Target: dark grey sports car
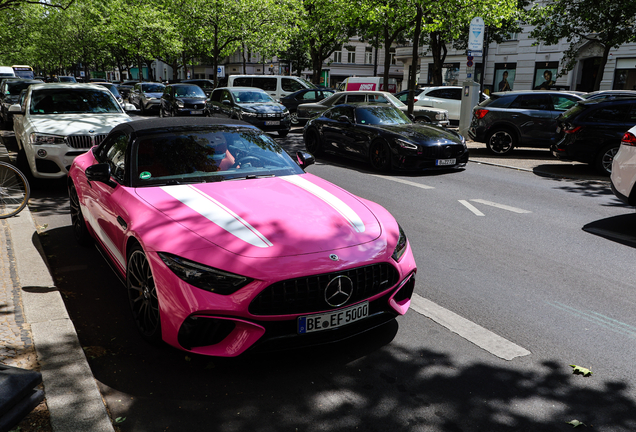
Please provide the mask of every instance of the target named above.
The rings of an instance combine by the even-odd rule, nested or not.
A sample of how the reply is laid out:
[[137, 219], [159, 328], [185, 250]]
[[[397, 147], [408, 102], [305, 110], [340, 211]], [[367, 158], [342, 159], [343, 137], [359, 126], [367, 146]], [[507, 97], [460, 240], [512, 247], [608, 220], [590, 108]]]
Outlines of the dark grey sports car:
[[339, 105], [326, 111], [319, 117], [310, 120], [306, 125], [304, 131], [304, 138], [307, 151], [317, 156], [323, 152], [340, 154], [347, 157], [370, 162], [376, 171], [388, 171], [392, 169], [407, 170], [442, 169], [453, 169], [465, 167], [469, 154], [464, 138], [456, 132], [432, 125], [414, 123], [400, 110], [392, 106], [365, 103], [353, 105]]

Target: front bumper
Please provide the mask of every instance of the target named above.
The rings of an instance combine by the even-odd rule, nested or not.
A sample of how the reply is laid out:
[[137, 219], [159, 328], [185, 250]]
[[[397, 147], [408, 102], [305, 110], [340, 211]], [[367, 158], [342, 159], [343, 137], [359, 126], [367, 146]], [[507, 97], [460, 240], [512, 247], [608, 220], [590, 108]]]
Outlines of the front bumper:
[[[233, 294], [226, 296], [210, 293], [188, 285], [167, 269], [156, 253], [148, 253], [157, 286], [160, 303], [162, 334], [163, 340], [174, 347], [187, 351], [204, 355], [230, 357], [237, 356], [248, 350], [265, 351], [296, 348], [338, 341], [369, 330], [407, 312], [415, 284], [416, 267], [409, 244], [407, 250], [399, 263], [393, 262], [389, 263], [397, 273], [397, 282], [386, 288], [377, 289], [377, 293], [366, 296], [361, 293], [362, 297], [338, 307], [294, 313], [274, 314], [252, 313], [256, 298], [281, 280], [255, 281]], [[313, 333], [299, 334], [297, 330], [298, 317], [332, 312], [348, 308], [365, 301], [369, 301], [369, 313], [366, 318], [343, 326], [337, 326]], [[339, 256], [344, 259], [346, 253], [340, 249]], [[374, 285], [382, 286], [379, 280], [373, 280]], [[298, 259], [290, 258], [290, 264]]]
[[65, 177], [75, 157], [85, 153], [89, 149], [77, 149], [64, 144], [58, 144], [36, 145], [27, 144], [23, 146], [32, 175], [36, 178], [43, 178], [55, 179]]
[[[282, 118], [278, 117], [268, 118], [242, 116], [241, 120], [245, 121], [257, 127], [262, 130], [267, 132], [272, 131], [286, 131], [290, 130], [291, 126], [291, 121], [289, 115]], [[279, 124], [271, 124], [276, 122]]]
[[[458, 149], [454, 149], [446, 152], [441, 149], [432, 147], [424, 149], [424, 151], [418, 154], [398, 150], [393, 156], [392, 161], [393, 169], [407, 171], [438, 170], [460, 169], [465, 167], [469, 159], [469, 150], [465, 149], [462, 151]], [[451, 159], [455, 159], [455, 163], [450, 165], [443, 165], [444, 162]]]

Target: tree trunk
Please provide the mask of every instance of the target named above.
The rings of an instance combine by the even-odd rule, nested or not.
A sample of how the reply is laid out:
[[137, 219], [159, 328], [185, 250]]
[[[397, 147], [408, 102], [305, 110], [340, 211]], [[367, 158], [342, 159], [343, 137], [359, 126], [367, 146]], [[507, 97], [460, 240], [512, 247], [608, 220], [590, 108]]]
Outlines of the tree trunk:
[[433, 64], [431, 72], [432, 81], [432, 85], [439, 86], [443, 85], [443, 81], [442, 72], [443, 66], [446, 56], [447, 50], [446, 45], [442, 38], [441, 34], [438, 32], [434, 32], [430, 34], [431, 45], [431, 49], [433, 57]]
[[598, 69], [596, 79], [594, 84], [593, 91], [597, 91], [600, 89], [600, 85], [603, 78], [604, 71], [608, 58], [611, 47], [609, 44], [604, 46], [604, 49], [602, 59]]
[[388, 83], [389, 83], [390, 68], [391, 64], [390, 52], [390, 48], [393, 40], [389, 37], [388, 30], [385, 26], [384, 33], [384, 40], [385, 56], [384, 60], [383, 83], [383, 91], [389, 91]]
[[413, 114], [414, 98], [414, 93], [416, 82], [416, 74], [417, 66], [419, 63], [419, 41], [421, 33], [421, 27], [423, 15], [423, 11], [422, 6], [418, 4], [416, 7], [416, 16], [414, 36], [413, 40], [412, 63], [411, 67], [412, 69], [410, 76], [408, 104], [408, 112], [411, 116]]

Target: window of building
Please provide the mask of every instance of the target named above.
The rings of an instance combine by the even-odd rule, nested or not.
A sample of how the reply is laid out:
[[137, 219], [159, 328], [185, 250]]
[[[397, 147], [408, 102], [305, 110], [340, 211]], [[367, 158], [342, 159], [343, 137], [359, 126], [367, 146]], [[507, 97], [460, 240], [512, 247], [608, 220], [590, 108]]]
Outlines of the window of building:
[[[450, 85], [454, 86], [459, 84], [459, 75], [460, 63], [444, 63], [442, 69], [442, 85]], [[433, 85], [433, 77], [432, 73], [433, 65], [434, 64], [430, 63], [428, 69], [428, 83]]]
[[537, 62], [535, 65], [535, 69], [533, 85], [533, 89], [538, 90], [547, 90], [554, 86], [555, 86], [556, 77], [558, 73], [558, 62]]
[[516, 74], [516, 63], [495, 63], [495, 69], [493, 87], [494, 91], [500, 92], [505, 91], [510, 91], [514, 90], [514, 85]]
[[347, 54], [347, 63], [355, 63], [355, 47], [353, 46], [346, 46]]
[[371, 47], [365, 47], [365, 64], [373, 64], [373, 48]]
[[342, 63], [342, 51], [338, 51], [340, 50], [333, 52], [333, 62], [336, 63]]
[[616, 62], [615, 76], [612, 88], [616, 90], [636, 90], [636, 58], [630, 58], [626, 59], [617, 59]]
[[390, 48], [389, 50], [390, 60], [391, 58], [390, 63], [391, 65], [395, 65], [396, 64], [396, 60], [395, 55], [396, 49], [394, 48]]

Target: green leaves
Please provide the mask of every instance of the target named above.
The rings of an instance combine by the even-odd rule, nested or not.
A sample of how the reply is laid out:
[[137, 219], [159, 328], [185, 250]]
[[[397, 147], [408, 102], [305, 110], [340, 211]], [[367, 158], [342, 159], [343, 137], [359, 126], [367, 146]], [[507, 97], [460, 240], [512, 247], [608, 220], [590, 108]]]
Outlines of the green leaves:
[[579, 375], [583, 375], [585, 377], [591, 376], [593, 372], [589, 369], [580, 366], [574, 365], [570, 365], [574, 370], [573, 369], [573, 374]]

